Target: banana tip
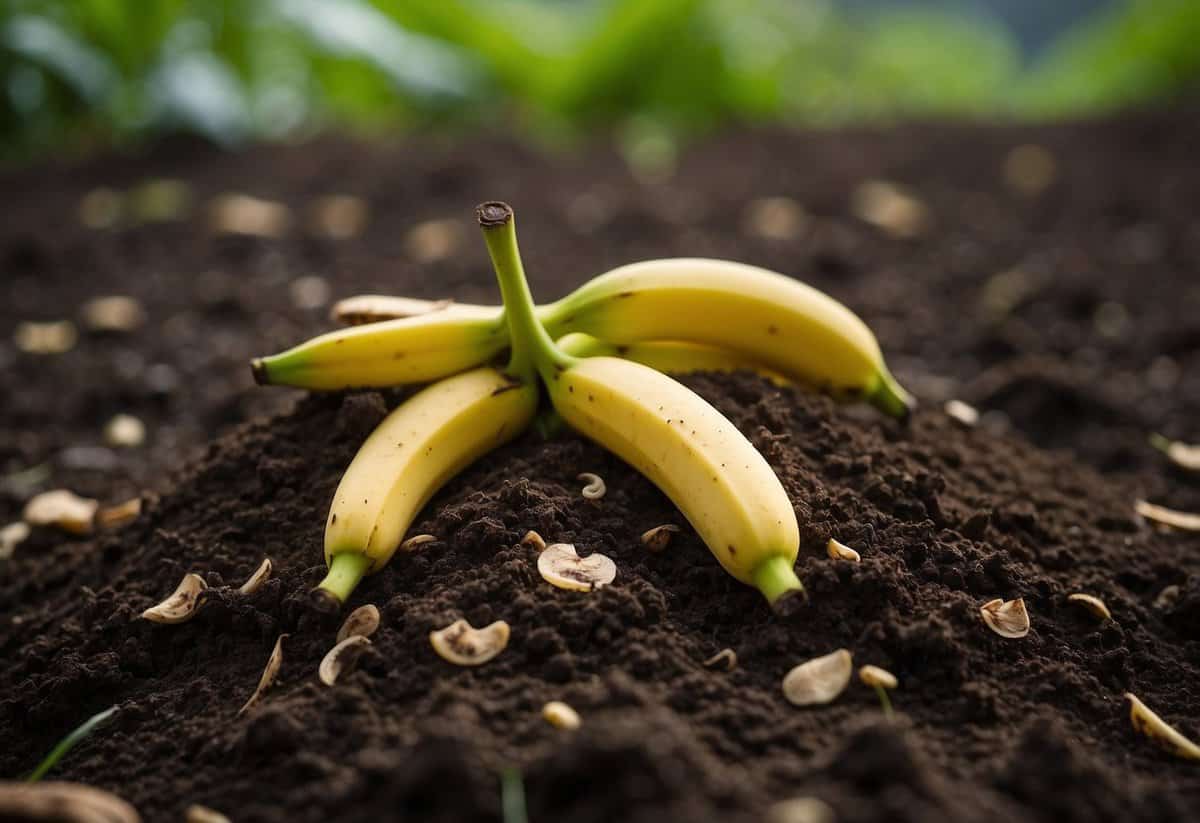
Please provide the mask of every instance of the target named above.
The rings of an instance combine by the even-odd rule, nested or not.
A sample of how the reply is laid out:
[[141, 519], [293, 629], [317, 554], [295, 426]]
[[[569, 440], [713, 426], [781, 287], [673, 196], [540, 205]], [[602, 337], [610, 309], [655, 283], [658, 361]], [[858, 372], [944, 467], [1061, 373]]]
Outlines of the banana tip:
[[788, 591], [778, 597], [770, 606], [776, 615], [786, 618], [797, 614], [808, 602], [807, 594], [803, 588]]
[[250, 361], [251, 372], [256, 384], [261, 385], [267, 385], [269, 381], [265, 364], [261, 358], [256, 358]]
[[502, 227], [512, 220], [514, 213], [512, 207], [506, 203], [499, 201], [487, 201], [476, 207], [477, 218], [480, 226], [485, 229]]
[[308, 599], [308, 605], [315, 611], [321, 614], [335, 614], [342, 608], [342, 601], [326, 589], [318, 587], [313, 589], [309, 594]]

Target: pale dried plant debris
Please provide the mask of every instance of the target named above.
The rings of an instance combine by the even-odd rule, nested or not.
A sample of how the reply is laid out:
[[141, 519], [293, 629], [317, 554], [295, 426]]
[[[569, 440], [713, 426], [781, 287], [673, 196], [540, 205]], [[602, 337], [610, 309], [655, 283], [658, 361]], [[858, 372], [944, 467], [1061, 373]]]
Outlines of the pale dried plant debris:
[[545, 541], [538, 532], [529, 529], [520, 541], [520, 545], [531, 547], [540, 552], [544, 550], [547, 545]]
[[123, 413], [116, 415], [107, 422], [104, 431], [104, 438], [110, 446], [125, 448], [130, 448], [142, 445], [146, 438], [146, 426], [138, 417]]
[[581, 493], [584, 498], [591, 500], [595, 500], [603, 498], [606, 493], [606, 486], [603, 479], [598, 474], [587, 472], [578, 474], [576, 479], [587, 484], [581, 489]]
[[95, 525], [102, 529], [117, 529], [128, 525], [136, 520], [140, 516], [143, 504], [141, 497], [134, 497], [119, 504], [98, 509], [94, 518]]
[[672, 524], [664, 524], [645, 531], [641, 536], [641, 541], [649, 552], [658, 553], [664, 551], [668, 546], [673, 536], [681, 531], [679, 526]]
[[339, 630], [335, 640], [339, 643], [353, 636], [370, 637], [378, 628], [380, 624], [380, 612], [374, 604], [367, 604], [357, 608], [348, 615]]
[[459, 619], [443, 629], [430, 632], [430, 642], [436, 653], [446, 661], [461, 666], [478, 666], [492, 660], [506, 648], [510, 637], [510, 626], [503, 620], [496, 621], [480, 629], [474, 629], [465, 619]]
[[845, 689], [849, 683], [853, 670], [851, 653], [845, 649], [839, 649], [831, 653], [805, 662], [794, 667], [783, 678], [782, 687], [785, 698], [795, 706], [805, 706], [826, 704], [837, 698]]
[[980, 610], [984, 622], [997, 634], [1003, 637], [1013, 639], [1023, 638], [1028, 634], [1030, 627], [1030, 622], [1023, 598], [1006, 601], [1001, 598], [996, 598], [984, 604]]
[[1057, 163], [1054, 156], [1048, 149], [1036, 144], [1021, 144], [1010, 150], [1004, 161], [1004, 179], [1009, 188], [1018, 193], [1027, 196], [1034, 196], [1040, 194], [1052, 184], [1057, 176]]
[[736, 653], [732, 648], [724, 648], [703, 662], [704, 667], [710, 669], [720, 669], [727, 672], [732, 671], [737, 667], [738, 661]]
[[1155, 434], [1150, 437], [1151, 444], [1165, 453], [1169, 460], [1179, 467], [1192, 471], [1200, 471], [1200, 445], [1195, 445], [1169, 440], [1161, 435]]
[[880, 667], [872, 665], [864, 665], [859, 670], [859, 677], [862, 683], [873, 688], [894, 689], [898, 687], [899, 683], [894, 674]]
[[32, 531], [27, 523], [19, 521], [7, 525], [0, 530], [0, 560], [7, 559], [12, 556], [16, 548], [29, 537]]
[[333, 686], [342, 675], [350, 671], [363, 650], [371, 644], [369, 639], [361, 635], [353, 635], [337, 643], [324, 657], [319, 665], [318, 674], [320, 681], [327, 686]]
[[827, 554], [832, 559], [857, 563], [861, 562], [861, 556], [857, 551], [843, 544], [835, 539], [830, 538], [827, 544]]
[[791, 798], [777, 802], [768, 808], [765, 818], [765, 823], [836, 823], [836, 815], [832, 807], [824, 801], [816, 797], [803, 796]]
[[403, 242], [406, 253], [419, 263], [433, 263], [451, 257], [461, 245], [464, 238], [463, 228], [456, 219], [436, 219], [423, 222], [413, 227], [406, 235]]
[[313, 205], [311, 213], [312, 228], [318, 233], [334, 239], [346, 239], [355, 237], [361, 233], [366, 224], [369, 211], [366, 201], [356, 196], [340, 194], [321, 197]]
[[239, 588], [239, 593], [243, 595], [250, 595], [254, 593], [270, 578], [273, 568], [273, 564], [269, 557], [265, 557], [256, 570]]
[[74, 324], [67, 320], [43, 322], [21, 322], [15, 329], [14, 340], [19, 350], [30, 354], [47, 355], [60, 354], [73, 349], [78, 339], [78, 333]]
[[286, 230], [291, 220], [290, 210], [284, 204], [238, 193], [229, 193], [212, 200], [210, 208], [210, 221], [214, 232], [273, 238], [282, 235]]
[[191, 619], [197, 611], [204, 593], [208, 587], [206, 582], [198, 574], [188, 573], [183, 578], [173, 593], [160, 603], [147, 609], [142, 613], [142, 617], [153, 622], [167, 624], [177, 624]]
[[275, 681], [283, 661], [283, 641], [288, 638], [289, 634], [280, 634], [275, 642], [274, 647], [254, 692], [244, 705], [237, 711], [239, 716], [247, 711], [258, 702]]
[[590, 591], [612, 583], [617, 572], [616, 563], [603, 554], [596, 553], [580, 558], [574, 545], [559, 543], [550, 545], [539, 555], [537, 564], [539, 573], [547, 582], [559, 588], [578, 591]]
[[143, 326], [147, 319], [145, 310], [140, 302], [133, 297], [122, 295], [109, 295], [94, 298], [84, 303], [81, 309], [81, 316], [84, 326], [91, 331], [119, 333], [131, 332]]
[[1130, 703], [1130, 718], [1133, 726], [1136, 731], [1154, 740], [1170, 752], [1182, 758], [1192, 760], [1200, 760], [1200, 746], [1190, 740], [1168, 724], [1132, 693], [1125, 693], [1125, 697]]
[[1067, 596], [1068, 601], [1080, 604], [1095, 616], [1103, 620], [1108, 620], [1112, 619], [1111, 612], [1103, 601], [1099, 597], [1084, 593], [1073, 593]]
[[29, 782], [3, 781], [0, 785], [0, 819], [26, 821], [76, 821], [80, 823], [140, 823], [141, 818], [133, 807], [118, 796], [91, 786], [75, 783], [56, 781]]
[[419, 534], [404, 540], [400, 548], [402, 552], [410, 552], [415, 550], [419, 547], [423, 545], [437, 540], [436, 536], [429, 534]]
[[1191, 531], [1200, 531], [1200, 514], [1180, 511], [1153, 504], [1143, 500], [1138, 500], [1135, 504], [1135, 509], [1138, 514], [1147, 519], [1163, 525], [1182, 530]]
[[230, 818], [220, 812], [205, 806], [197, 804], [192, 804], [185, 810], [185, 823], [231, 823]]
[[542, 715], [545, 720], [557, 728], [568, 730], [573, 730], [579, 728], [581, 724], [581, 719], [578, 713], [569, 705], [561, 701], [550, 701], [543, 706]]
[[860, 219], [895, 237], [902, 238], [916, 237], [924, 232], [929, 221], [928, 212], [924, 204], [906, 189], [891, 182], [879, 180], [869, 180], [859, 185], [852, 194], [851, 210]]
[[89, 229], [106, 229], [114, 227], [121, 219], [123, 207], [123, 196], [121, 192], [104, 186], [88, 191], [79, 202], [78, 212], [80, 222]]
[[944, 409], [945, 413], [950, 417], [965, 426], [969, 427], [973, 427], [977, 425], [980, 418], [980, 414], [977, 409], [962, 401], [953, 399], [946, 402]]
[[1161, 590], [1153, 602], [1153, 606], [1159, 610], [1167, 610], [1173, 607], [1178, 600], [1181, 593], [1181, 589], [1179, 585], [1173, 584], [1165, 587]]
[[784, 241], [796, 238], [803, 232], [809, 221], [808, 214], [800, 203], [789, 197], [764, 197], [752, 201], [746, 206], [742, 225], [744, 233], [770, 240]]
[[54, 526], [70, 533], [81, 535], [89, 534], [93, 531], [95, 516], [100, 504], [96, 500], [79, 496], [68, 490], [60, 489], [38, 494], [26, 503], [23, 513], [23, 519], [32, 526]]
[[306, 275], [293, 280], [289, 286], [289, 295], [294, 306], [298, 309], [307, 311], [317, 309], [327, 304], [331, 296], [331, 288], [327, 279], [318, 275]]

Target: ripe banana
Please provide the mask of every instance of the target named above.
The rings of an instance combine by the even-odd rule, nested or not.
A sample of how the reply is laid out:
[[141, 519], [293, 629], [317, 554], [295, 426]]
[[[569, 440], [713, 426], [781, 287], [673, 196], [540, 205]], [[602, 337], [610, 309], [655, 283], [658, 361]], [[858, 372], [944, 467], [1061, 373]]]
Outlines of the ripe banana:
[[[599, 275], [563, 299], [537, 309], [537, 316], [553, 337], [579, 331], [619, 346], [654, 340], [693, 342], [726, 349], [758, 367], [793, 380], [813, 385], [839, 397], [864, 399], [892, 416], [906, 416], [914, 400], [891, 376], [873, 333], [852, 311], [827, 295], [794, 279], [758, 267], [727, 261], [699, 258], [680, 258], [638, 262]], [[334, 307], [334, 316], [346, 323], [416, 315], [436, 317], [440, 303], [370, 295], [345, 300]], [[450, 303], [448, 316], [467, 322], [501, 318], [502, 309], [466, 304]]]
[[793, 570], [800, 534], [794, 510], [780, 481], [765, 460], [735, 426], [708, 403], [678, 382], [647, 366], [608, 356], [574, 358], [557, 348], [537, 318], [519, 256], [511, 208], [501, 202], [480, 205], [478, 213], [501, 288], [514, 347], [509, 373], [530, 383], [534, 371], [542, 376], [555, 410], [568, 425], [617, 454], [653, 481], [682, 510], [722, 566], [737, 579], [758, 588], [777, 609], [803, 589]]
[[484, 367], [450, 377], [421, 390], [390, 413], [364, 442], [339, 483], [329, 513], [325, 534], [325, 556], [330, 572], [315, 590], [330, 608], [344, 601], [364, 574], [380, 570], [391, 559], [416, 515], [443, 484], [476, 459], [517, 436], [532, 422], [538, 401], [536, 381], [516, 382], [497, 369]]
[[621, 345], [606, 342], [576, 331], [559, 338], [555, 343], [562, 351], [576, 357], [606, 356], [623, 358], [669, 374], [683, 374], [700, 371], [731, 372], [741, 370], [756, 371], [779, 385], [787, 385], [787, 379], [778, 373], [763, 367], [751, 359], [729, 350], [703, 344], [680, 341], [642, 341]]

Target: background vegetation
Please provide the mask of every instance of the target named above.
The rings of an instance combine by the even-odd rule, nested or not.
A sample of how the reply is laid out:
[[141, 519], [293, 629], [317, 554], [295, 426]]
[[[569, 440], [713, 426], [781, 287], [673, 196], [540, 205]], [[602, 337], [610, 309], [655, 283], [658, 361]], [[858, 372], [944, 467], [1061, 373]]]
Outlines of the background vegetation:
[[0, 0], [0, 154], [11, 160], [48, 150], [72, 150], [176, 131], [199, 134], [223, 143], [281, 137], [332, 123], [359, 129], [429, 126], [461, 128], [502, 123], [548, 140], [569, 139], [600, 127], [673, 137], [728, 121], [826, 123], [925, 115], [1046, 117], [1086, 113], [1194, 95], [1200, 84], [1200, 3], [1195, 0], [1073, 0], [1096, 10], [1036, 50], [1014, 27], [988, 15], [986, 2], [898, 3], [786, 0], [186, 0]]

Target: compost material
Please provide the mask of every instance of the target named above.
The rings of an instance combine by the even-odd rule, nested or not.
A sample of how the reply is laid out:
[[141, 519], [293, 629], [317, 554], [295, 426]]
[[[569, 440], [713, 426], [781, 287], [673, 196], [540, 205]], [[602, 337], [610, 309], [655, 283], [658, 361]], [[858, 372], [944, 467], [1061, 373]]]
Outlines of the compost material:
[[[386, 147], [337, 139], [229, 153], [190, 143], [164, 143], [150, 152], [5, 174], [0, 186], [10, 211], [0, 229], [0, 525], [14, 521], [32, 493], [62, 486], [110, 505], [141, 494], [143, 511], [130, 525], [77, 537], [39, 526], [0, 567], [0, 777], [18, 777], [84, 718], [115, 703], [120, 711], [55, 767], [54, 778], [88, 783], [125, 797], [148, 821], [177, 819], [198, 803], [241, 821], [395, 820], [500, 821], [500, 773], [520, 770], [531, 821], [761, 821], [773, 802], [806, 795], [826, 801], [841, 821], [1187, 821], [1200, 805], [1200, 765], [1175, 758], [1133, 731], [1123, 694], [1130, 691], [1191, 739], [1200, 739], [1200, 535], [1159, 529], [1134, 514], [1135, 499], [1200, 511], [1200, 476], [1173, 467], [1146, 442], [1149, 432], [1200, 442], [1200, 224], [1196, 118], [1150, 115], [1044, 129], [912, 126], [890, 131], [730, 134], [694, 146], [666, 179], [640, 179], [603, 146], [564, 158], [490, 138], [452, 146], [417, 140]], [[466, 470], [428, 505], [411, 532], [435, 536], [363, 582], [346, 608], [376, 604], [381, 624], [331, 687], [318, 680], [317, 665], [336, 642], [341, 617], [313, 612], [306, 595], [323, 574], [322, 533], [330, 497], [358, 444], [404, 392], [311, 395], [252, 387], [245, 361], [326, 329], [329, 300], [369, 291], [496, 302], [485, 250], [471, 228], [474, 203], [498, 196], [515, 203], [533, 292], [545, 302], [617, 263], [665, 255], [725, 256], [775, 268], [832, 292], [873, 326], [897, 375], [924, 403], [908, 424], [743, 373], [686, 378], [764, 452], [797, 507], [807, 604], [785, 620], [723, 571], [666, 498], [619, 459], [567, 432], [548, 441], [532, 431]], [[840, 648], [897, 676], [892, 721], [857, 677], [831, 705], [795, 708], [780, 687], [791, 667]], [[616, 561], [615, 582], [588, 594], [553, 588], [539, 576], [528, 530]], [[102, 188], [125, 193], [168, 177], [188, 194], [165, 222], [129, 206], [101, 228], [80, 224], [81, 201]], [[507, 648], [482, 667], [455, 667], [433, 652], [428, 634], [461, 618], [477, 628], [502, 619], [512, 627]], [[926, 210], [920, 231], [900, 236], [855, 215], [853, 191], [873, 179], [898, 184]], [[230, 191], [279, 202], [288, 220], [270, 232], [231, 233], [211, 216], [215, 198]], [[191, 571], [207, 580], [207, 599], [189, 622], [167, 626], [138, 618]], [[1056, 161], [1054, 180], [1036, 196], [1004, 182], [1008, 152], [1025, 143], [1045, 147]], [[146, 321], [131, 330], [89, 329], [82, 306], [104, 294], [134, 297]], [[78, 339], [57, 355], [23, 351], [19, 323], [64, 320], [79, 327]], [[1023, 597], [1032, 628], [1017, 640], [993, 633], [979, 607]], [[360, 231], [330, 233], [320, 205], [330, 194], [359, 197], [369, 216]], [[146, 423], [143, 446], [110, 445], [102, 429], [118, 413]], [[281, 634], [282, 664], [272, 686], [241, 715]], [[579, 712], [579, 729], [556, 728], [541, 716], [550, 700]], [[640, 535], [664, 523], [681, 526], [663, 552], [649, 552]], [[949, 398], [972, 403], [982, 415], [974, 428], [941, 411]], [[580, 472], [602, 476], [608, 493], [597, 501], [579, 495]], [[236, 591], [268, 556], [272, 576], [249, 596]], [[1102, 599], [1110, 621], [1067, 599], [1078, 592]], [[858, 564], [828, 557], [830, 537], [860, 553]], [[724, 648], [736, 653], [736, 668], [703, 665]]]

